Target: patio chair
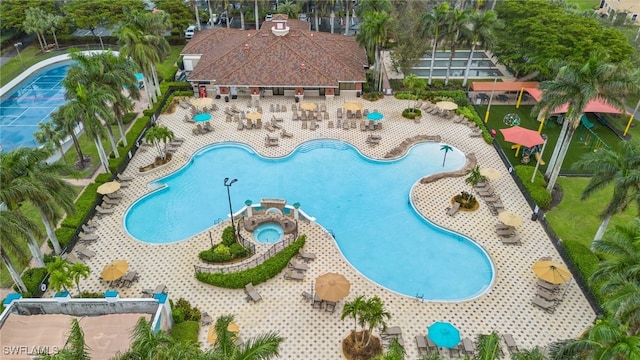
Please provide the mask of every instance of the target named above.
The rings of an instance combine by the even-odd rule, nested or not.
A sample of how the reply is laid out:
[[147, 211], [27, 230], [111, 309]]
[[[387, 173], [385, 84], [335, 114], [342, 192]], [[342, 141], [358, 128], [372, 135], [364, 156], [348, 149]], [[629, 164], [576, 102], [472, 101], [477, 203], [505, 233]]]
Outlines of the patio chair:
[[512, 335], [510, 334], [503, 334], [502, 336], [504, 340], [507, 345], [507, 348], [510, 353], [519, 351], [519, 349]]
[[366, 131], [367, 129], [367, 125], [366, 121], [362, 120], [360, 123], [360, 130], [362, 131]]
[[284, 277], [285, 279], [290, 280], [303, 281], [305, 277], [305, 275], [294, 271], [290, 269], [287, 269], [285, 272]]
[[309, 123], [310, 130], [316, 130], [318, 126], [317, 127], [316, 120], [310, 120], [310, 125]]
[[308, 129], [308, 125], [307, 120], [302, 120], [301, 123], [301, 128], [304, 129]]
[[239, 120], [238, 121], [237, 130], [240, 131], [242, 131], [243, 130], [245, 126], [243, 122]]
[[532, 302], [533, 305], [538, 307], [542, 309], [548, 313], [554, 313], [557, 306], [557, 302], [549, 301], [541, 297], [536, 295], [533, 299]]
[[550, 291], [544, 288], [538, 287], [537, 286], [536, 295], [541, 297], [548, 301], [561, 302], [562, 300], [561, 295], [556, 292]]
[[326, 301], [325, 312], [329, 312], [333, 314], [335, 312], [336, 302], [328, 301]]
[[452, 216], [453, 216], [459, 211], [461, 203], [457, 202], [457, 201], [452, 204], [452, 205], [447, 211], [447, 215]]
[[352, 119], [351, 122], [351, 123], [350, 127], [354, 129], [357, 128], [357, 124], [356, 119]]
[[538, 278], [537, 285], [537, 286], [553, 292], [558, 291], [560, 287], [560, 286], [556, 284], [552, 284], [546, 281], [539, 279]]
[[329, 120], [328, 123], [328, 128], [334, 128], [334, 122], [331, 120]]
[[210, 132], [214, 131], [214, 130], [210, 123], [208, 122], [206, 122], [203, 127], [203, 128], [206, 132]]
[[303, 299], [305, 299], [305, 301], [311, 302], [313, 299], [313, 295], [311, 293], [304, 291], [303, 290], [302, 295]]
[[257, 129], [261, 129], [263, 125], [262, 123], [262, 119], [256, 119], [255, 128]]
[[421, 335], [416, 335], [415, 337], [416, 345], [418, 349], [419, 355], [423, 355], [423, 351], [424, 352], [428, 354], [430, 350], [426, 340], [425, 336]]
[[202, 315], [201, 319], [201, 323], [203, 326], [210, 325], [213, 323], [213, 319], [212, 318], [207, 312], [203, 312]]
[[270, 132], [274, 132], [275, 130], [276, 129], [272, 126], [271, 122], [267, 121], [265, 125], [265, 129], [269, 131]]

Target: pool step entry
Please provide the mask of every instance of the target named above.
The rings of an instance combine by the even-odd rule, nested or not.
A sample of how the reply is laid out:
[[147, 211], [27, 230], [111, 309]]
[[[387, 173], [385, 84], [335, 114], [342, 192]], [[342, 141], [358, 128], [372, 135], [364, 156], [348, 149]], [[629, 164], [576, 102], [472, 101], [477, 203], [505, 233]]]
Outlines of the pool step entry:
[[327, 230], [331, 236], [335, 239], [336, 237], [334, 231], [330, 229], [327, 229]]
[[345, 142], [333, 140], [324, 140], [322, 141], [314, 141], [305, 143], [299, 146], [297, 151], [304, 153], [311, 151], [316, 149], [325, 148], [340, 150], [345, 150], [349, 148], [349, 147]]

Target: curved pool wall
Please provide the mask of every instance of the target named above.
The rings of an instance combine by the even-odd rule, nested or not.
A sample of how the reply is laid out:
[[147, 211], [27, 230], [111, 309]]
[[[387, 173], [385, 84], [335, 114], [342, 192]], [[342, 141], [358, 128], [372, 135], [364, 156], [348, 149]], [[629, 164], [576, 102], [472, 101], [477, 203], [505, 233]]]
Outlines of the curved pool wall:
[[315, 216], [318, 223], [333, 233], [339, 250], [351, 265], [364, 276], [390, 290], [410, 297], [421, 296], [430, 301], [464, 301], [480, 296], [489, 289], [494, 279], [494, 267], [486, 252], [469, 238], [434, 225], [417, 212], [410, 200], [411, 189], [420, 178], [437, 172], [458, 170], [466, 163], [465, 155], [456, 149], [448, 154], [446, 166], [442, 167], [442, 152], [438, 143], [422, 143], [414, 145], [402, 158], [393, 160], [375, 160], [364, 156], [354, 147], [339, 140], [315, 140], [301, 144], [290, 154], [281, 158], [264, 158], [246, 145], [234, 143], [214, 144], [201, 149], [179, 170], [149, 184], [155, 190], [139, 199], [126, 210], [123, 226], [134, 239], [153, 244], [163, 244], [184, 240], [208, 229], [228, 216], [228, 201], [223, 179], [227, 177], [240, 179], [230, 188], [233, 209], [241, 209], [246, 199], [281, 198], [300, 203], [306, 212]]

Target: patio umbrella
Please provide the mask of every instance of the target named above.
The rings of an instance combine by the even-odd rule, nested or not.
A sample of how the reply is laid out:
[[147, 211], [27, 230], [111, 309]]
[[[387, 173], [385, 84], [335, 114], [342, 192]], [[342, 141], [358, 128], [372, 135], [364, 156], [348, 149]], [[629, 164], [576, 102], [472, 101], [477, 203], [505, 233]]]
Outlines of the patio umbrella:
[[327, 273], [316, 278], [315, 285], [315, 291], [319, 297], [323, 300], [336, 302], [348, 295], [350, 287], [350, 283], [343, 275], [335, 273]]
[[[207, 341], [208, 343], [213, 345], [216, 341], [218, 336], [215, 330], [215, 326], [211, 326], [208, 331], [207, 337]], [[239, 332], [239, 325], [234, 322], [230, 322], [227, 328], [228, 331], [235, 334], [236, 335], [236, 337]]]
[[458, 106], [455, 102], [449, 101], [440, 101], [436, 103], [435, 106], [443, 110], [455, 110], [459, 107]]
[[104, 195], [113, 193], [117, 191], [121, 188], [121, 184], [119, 182], [115, 181], [111, 181], [103, 184], [98, 187], [97, 190], [98, 193]]
[[260, 119], [262, 118], [262, 114], [258, 112], [250, 112], [246, 114], [246, 118], [248, 119], [255, 120]]
[[499, 171], [495, 169], [491, 168], [481, 168], [480, 170], [480, 174], [486, 177], [486, 178], [490, 180], [494, 180], [498, 179], [502, 177], [502, 173]]
[[505, 141], [513, 143], [524, 146], [530, 148], [534, 146], [543, 144], [545, 142], [541, 135], [537, 131], [524, 128], [517, 126], [512, 127], [499, 130], [503, 134]]
[[362, 103], [358, 101], [349, 101], [351, 102], [346, 102], [342, 105], [344, 109], [353, 111], [362, 110], [364, 107]]
[[436, 322], [428, 327], [428, 336], [431, 341], [439, 347], [452, 348], [456, 346], [460, 341], [460, 334], [458, 329], [449, 322]]
[[572, 275], [567, 268], [563, 264], [552, 261], [544, 260], [542, 261], [537, 261], [532, 267], [532, 269], [536, 275], [541, 279], [547, 282], [554, 284], [560, 284], [564, 283], [568, 281], [572, 278]]
[[230, 322], [227, 328], [228, 331], [234, 333], [238, 334], [240, 329], [238, 324], [234, 322]]
[[383, 119], [383, 114], [379, 112], [371, 112], [366, 115], [367, 120], [378, 121], [382, 119]]
[[300, 108], [303, 110], [307, 110], [312, 111], [316, 109], [317, 107], [318, 106], [314, 103], [308, 102], [303, 102], [302, 104], [301, 102]]
[[116, 260], [111, 263], [105, 266], [102, 272], [101, 271], [101, 276], [104, 281], [113, 281], [118, 279], [125, 275], [129, 267], [128, 261], [124, 260]]
[[499, 213], [498, 218], [504, 225], [516, 227], [521, 225], [523, 223], [523, 219], [521, 216], [509, 211], [503, 211]]

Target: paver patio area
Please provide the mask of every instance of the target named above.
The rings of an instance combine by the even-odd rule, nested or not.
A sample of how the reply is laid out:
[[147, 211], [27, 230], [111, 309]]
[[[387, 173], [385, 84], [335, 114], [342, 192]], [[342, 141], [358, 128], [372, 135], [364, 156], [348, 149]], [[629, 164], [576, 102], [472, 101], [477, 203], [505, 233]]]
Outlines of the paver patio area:
[[[285, 337], [280, 352], [282, 359], [342, 359], [341, 342], [354, 324], [350, 319], [339, 320], [343, 304], [358, 295], [380, 296], [392, 317], [387, 323], [401, 327], [408, 359], [419, 358], [413, 336], [426, 333], [426, 328], [435, 321], [449, 321], [460, 329], [462, 337], [475, 338], [477, 334], [495, 331], [512, 334], [520, 348], [543, 347], [556, 340], [577, 337], [595, 320], [595, 314], [575, 283], [568, 288], [565, 299], [553, 315], [531, 306], [536, 280], [530, 266], [541, 257], [550, 256], [557, 261], [562, 261], [539, 223], [530, 220], [531, 210], [494, 149], [480, 138], [472, 138], [470, 127], [424, 113], [420, 124], [400, 117], [401, 111], [411, 102], [390, 97], [374, 102], [347, 96], [340, 96], [326, 102], [331, 119], [336, 121], [336, 109], [346, 101], [359, 100], [371, 111], [375, 109], [384, 114], [383, 130], [375, 132], [383, 138], [378, 146], [370, 146], [365, 142], [369, 133], [354, 129], [328, 128], [326, 120], [320, 121], [320, 128], [314, 131], [301, 128], [301, 122], [291, 120], [292, 99], [281, 97], [265, 98], [261, 100], [265, 121], [273, 115], [284, 118], [283, 127], [294, 136], [279, 139], [279, 146], [265, 147], [266, 129], [238, 131], [236, 122], [225, 122], [224, 108], [234, 104], [241, 110], [252, 111], [246, 107], [248, 99], [242, 97], [229, 103], [214, 99], [220, 110], [213, 112], [212, 124], [216, 131], [202, 135], [192, 136], [192, 125], [183, 121], [187, 111], [178, 106], [175, 113], [162, 115], [158, 121], [186, 140], [176, 153], [170, 165], [151, 174], [139, 175], [137, 169], [152, 162], [157, 154], [152, 147], [142, 147], [132, 160], [124, 175], [135, 177], [130, 186], [121, 190], [123, 200], [112, 215], [102, 216], [96, 233], [100, 239], [89, 247], [98, 254], [87, 262], [94, 272], [82, 285], [84, 290], [102, 292], [108, 288], [98, 278], [104, 265], [115, 259], [127, 259], [131, 269], [138, 271], [141, 279], [129, 288], [120, 289], [122, 297], [139, 297], [143, 288], [152, 288], [161, 283], [166, 284], [171, 299], [184, 298], [213, 317], [225, 314], [235, 314], [242, 340], [272, 330]], [[150, 245], [130, 238], [123, 229], [123, 216], [127, 208], [137, 199], [150, 191], [147, 183], [180, 168], [197, 149], [212, 143], [230, 141], [246, 143], [262, 155], [270, 157], [286, 155], [302, 142], [321, 138], [340, 139], [355, 145], [365, 155], [378, 159], [407, 138], [416, 135], [440, 135], [443, 142], [476, 156], [480, 165], [500, 170], [505, 175], [491, 183], [501, 197], [506, 209], [522, 216], [526, 221], [517, 229], [524, 243], [520, 246], [503, 245], [493, 230], [498, 218], [491, 214], [484, 203], [473, 213], [460, 212], [452, 217], [445, 215], [452, 196], [470, 188], [464, 182], [464, 177], [443, 179], [429, 184], [416, 184], [410, 197], [418, 210], [432, 222], [468, 236], [482, 246], [492, 258], [496, 272], [495, 282], [486, 294], [474, 300], [455, 303], [439, 303], [423, 302], [391, 292], [365, 278], [344, 259], [330, 234], [319, 224], [300, 223], [300, 232], [309, 236], [304, 250], [317, 254], [303, 282], [289, 281], [279, 276], [255, 287], [264, 299], [256, 304], [247, 302], [243, 291], [216, 288], [199, 282], [194, 277], [194, 265], [204, 265], [197, 257], [198, 252], [210, 247], [209, 234], [203, 233], [183, 242], [165, 245]], [[352, 283], [350, 295], [339, 303], [334, 314], [311, 308], [301, 295], [303, 291], [312, 292], [313, 278], [330, 271], [344, 274]], [[269, 111], [269, 103], [286, 104], [288, 112], [273, 113]], [[211, 229], [214, 239], [219, 239], [227, 220]], [[208, 326], [202, 326], [199, 338], [205, 348]], [[212, 179], [212, 186], [222, 186], [222, 179]], [[418, 256], [429, 249], [417, 249], [410, 256]], [[305, 102], [324, 102], [319, 98], [305, 98]], [[263, 198], [271, 197], [266, 188]]]

